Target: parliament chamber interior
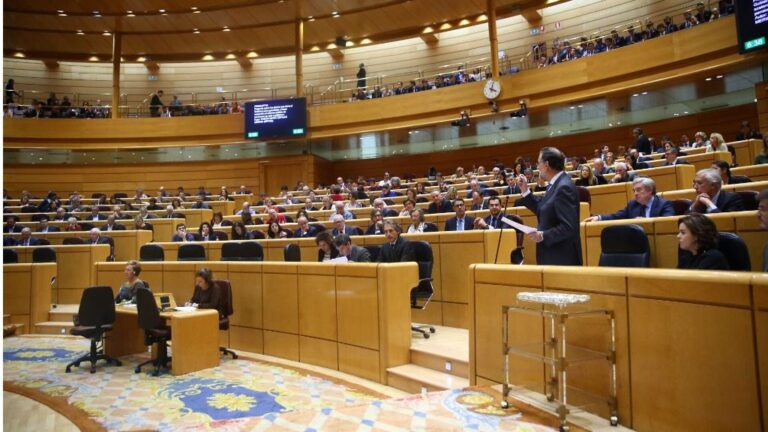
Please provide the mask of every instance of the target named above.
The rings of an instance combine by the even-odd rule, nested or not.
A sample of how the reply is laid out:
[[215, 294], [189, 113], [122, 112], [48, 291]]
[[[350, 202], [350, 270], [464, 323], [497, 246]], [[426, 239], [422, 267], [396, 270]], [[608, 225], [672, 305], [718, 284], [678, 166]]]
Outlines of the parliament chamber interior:
[[755, 0], [460, 0], [267, 0], [50, 1], [4, 2], [3, 239], [3, 428], [9, 430], [226, 430], [731, 431], [768, 431], [768, 4]]

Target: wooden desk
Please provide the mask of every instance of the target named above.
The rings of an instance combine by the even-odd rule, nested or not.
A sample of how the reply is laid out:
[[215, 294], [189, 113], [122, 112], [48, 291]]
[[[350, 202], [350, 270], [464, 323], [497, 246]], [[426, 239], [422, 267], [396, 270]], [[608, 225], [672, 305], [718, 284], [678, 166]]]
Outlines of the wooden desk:
[[23, 324], [22, 333], [31, 333], [33, 328], [36, 323], [48, 320], [48, 313], [50, 309], [52, 296], [51, 280], [56, 276], [57, 268], [57, 263], [25, 263], [21, 264], [3, 264], [3, 314], [10, 314], [10, 322], [16, 324]]
[[[218, 366], [220, 362], [218, 324], [218, 314], [216, 310], [209, 309], [192, 312], [162, 312], [161, 317], [165, 319], [167, 324], [171, 329], [172, 336], [171, 341], [172, 354], [171, 371], [173, 375], [180, 375]], [[116, 317], [113, 329], [107, 336], [105, 346], [106, 354], [115, 357], [120, 357], [125, 355], [146, 352], [146, 347], [144, 343], [144, 332], [138, 327], [138, 316], [136, 308], [116, 306]], [[155, 357], [157, 347], [153, 345], [153, 357]]]

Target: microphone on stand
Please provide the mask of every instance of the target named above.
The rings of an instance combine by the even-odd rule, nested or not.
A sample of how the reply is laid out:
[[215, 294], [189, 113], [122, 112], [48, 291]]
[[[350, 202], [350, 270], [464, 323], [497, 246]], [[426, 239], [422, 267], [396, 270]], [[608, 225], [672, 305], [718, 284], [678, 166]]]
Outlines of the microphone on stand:
[[[497, 264], [499, 251], [500, 249], [500, 245], [504, 228], [504, 226], [507, 224], [502, 222], [502, 225], [499, 231], [499, 236], [498, 238], [497, 247], [495, 255], [494, 264]], [[505, 215], [506, 213], [507, 208], [509, 199], [509, 195], [507, 195], [505, 201], [504, 208], [502, 214]]]

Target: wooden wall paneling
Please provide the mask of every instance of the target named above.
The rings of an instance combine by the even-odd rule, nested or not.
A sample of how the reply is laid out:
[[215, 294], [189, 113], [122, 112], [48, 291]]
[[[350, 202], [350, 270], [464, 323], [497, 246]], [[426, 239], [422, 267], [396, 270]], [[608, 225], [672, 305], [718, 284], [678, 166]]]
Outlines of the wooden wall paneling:
[[768, 419], [768, 276], [764, 274], [757, 274], [752, 277], [752, 291], [753, 307], [755, 323], [755, 332], [757, 347], [757, 362], [760, 378], [760, 389], [762, 405], [763, 423], [765, 429], [765, 423]]
[[3, 269], [3, 284], [6, 288], [3, 291], [3, 313], [10, 315], [10, 323], [23, 325], [20, 332], [25, 333], [30, 333], [31, 317], [32, 279], [32, 268], [33, 264], [28, 263], [22, 264], [4, 264]]
[[[379, 326], [381, 330], [379, 342], [380, 362], [380, 382], [387, 382], [387, 369], [393, 367], [409, 363], [412, 334], [410, 326], [411, 319], [410, 292], [413, 281], [419, 278], [418, 266], [414, 263], [396, 263], [387, 265], [377, 265], [378, 295], [378, 308]], [[337, 266], [338, 270], [344, 271], [353, 269]]]
[[[296, 263], [266, 263], [262, 264], [263, 272], [263, 315], [265, 330], [270, 330], [293, 334], [299, 334], [298, 286], [297, 267]], [[265, 344], [268, 339], [265, 333]]]

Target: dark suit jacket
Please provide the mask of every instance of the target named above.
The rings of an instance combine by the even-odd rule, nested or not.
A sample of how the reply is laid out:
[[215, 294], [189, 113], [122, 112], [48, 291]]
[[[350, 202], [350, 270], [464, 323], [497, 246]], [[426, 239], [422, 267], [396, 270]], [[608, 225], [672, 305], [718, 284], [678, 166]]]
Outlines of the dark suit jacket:
[[582, 265], [582, 255], [579, 231], [579, 197], [576, 187], [568, 175], [564, 173], [558, 177], [555, 183], [551, 184], [549, 189], [542, 198], [531, 194], [521, 198], [520, 203], [535, 213], [538, 218], [538, 230], [544, 233], [543, 241], [536, 244], [537, 264], [542, 265]]
[[[714, 203], [717, 208], [711, 211], [707, 208], [701, 213], [715, 213], [726, 212], [743, 211], [745, 210], [743, 200], [738, 194], [724, 191], [721, 190], [715, 203]], [[688, 213], [695, 212], [699, 212], [690, 207]]]
[[[58, 227], [49, 225], [48, 228], [49, 229], [45, 232], [60, 232], [60, 228]], [[36, 231], [39, 232], [43, 232], [40, 228]]]
[[[357, 228], [353, 226], [345, 225], [344, 232], [344, 234], [350, 235], [350, 236], [354, 235], [358, 235], [358, 233]], [[334, 237], [340, 234], [341, 234], [335, 227], [331, 232], [331, 233]]]
[[[177, 234], [174, 234], [171, 240], [173, 242], [181, 242], [185, 240]], [[195, 240], [194, 236], [190, 233], [187, 233], [186, 236], [186, 241], [193, 241]]]
[[[445, 224], [444, 231], [457, 231], [457, 217], [454, 217], [447, 220]], [[469, 216], [464, 215], [464, 229], [465, 231], [474, 229], [473, 222], [474, 224], [474, 218]]]
[[426, 214], [444, 213], [453, 212], [451, 204], [447, 199], [443, 198], [441, 202], [439, 207], [433, 202], [429, 204]]
[[651, 145], [650, 142], [647, 137], [643, 134], [643, 135], [638, 136], [635, 146], [639, 152], [640, 152], [647, 155], [648, 154], [652, 153]]
[[677, 160], [672, 163], [668, 162], [665, 163], [664, 166], [681, 165], [687, 164], [690, 165], [690, 164], [687, 160], [680, 158], [677, 159]]
[[[370, 225], [369, 225], [365, 233], [365, 235], [375, 235], [377, 234], [376, 231], [377, 227], [376, 224], [372, 224]], [[380, 228], [378, 234], [384, 234], [383, 233], [383, 232]]]
[[410, 242], [401, 236], [400, 235], [394, 245], [389, 244], [388, 242], [382, 245], [380, 253], [378, 258], [378, 262], [402, 262], [415, 261], [415, 258], [412, 246]]
[[489, 227], [498, 228], [502, 225], [501, 219], [502, 217], [506, 217], [506, 213], [500, 212], [495, 218], [491, 215], [488, 216], [483, 219]]
[[[41, 243], [39, 243], [39, 239], [32, 237], [30, 237], [29, 240], [29, 246], [37, 246]], [[21, 246], [23, 246], [23, 242], [22, 239], [18, 239], [17, 241], [16, 239], [16, 245]]]
[[[601, 220], [630, 219], [640, 217], [645, 217], [645, 213], [640, 203], [635, 200], [630, 200], [626, 207], [612, 214], [604, 215], [599, 216]], [[670, 216], [674, 216], [675, 212], [671, 202], [656, 196], [653, 201], [650, 212], [650, 217]]]
[[383, 217], [395, 217], [399, 216], [399, 213], [397, 211], [387, 208], [385, 208], [382, 213]]
[[316, 237], [317, 235], [320, 231], [319, 230], [316, 226], [310, 225], [309, 225], [307, 233], [303, 233], [300, 228], [296, 230], [295, 229], [294, 236], [296, 238], [307, 238]]
[[519, 194], [521, 193], [520, 189], [518, 185], [514, 185], [513, 187], [507, 186], [503, 189], [503, 195], [508, 195]]
[[734, 175], [730, 177], [728, 184], [739, 184], [748, 183], [752, 181], [749, 177], [740, 175]]
[[20, 225], [17, 223], [11, 228], [7, 226], [4, 227], [3, 230], [4, 233], [20, 233], [24, 227]]
[[352, 245], [352, 248], [348, 257], [347, 257], [349, 261], [356, 262], [371, 262], [371, 257], [370, 252], [366, 248], [356, 245]]
[[100, 214], [97, 215], [97, 219], [94, 219], [94, 216], [89, 214], [85, 219], [87, 221], [102, 220], [106, 220], [107, 218], [107, 216]]
[[[125, 230], [126, 230], [126, 227], [124, 225], [115, 223], [112, 227], [112, 231]], [[108, 231], [107, 226], [106, 224], [102, 226], [101, 229], [103, 232]]]
[[[109, 240], [107, 238], [103, 237], [99, 237], [96, 243], [97, 244], [109, 244]], [[90, 238], [86, 242], [86, 244], [93, 244]]]

